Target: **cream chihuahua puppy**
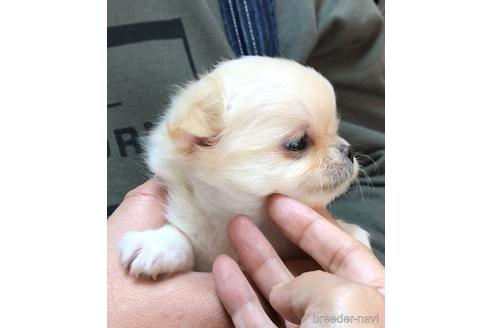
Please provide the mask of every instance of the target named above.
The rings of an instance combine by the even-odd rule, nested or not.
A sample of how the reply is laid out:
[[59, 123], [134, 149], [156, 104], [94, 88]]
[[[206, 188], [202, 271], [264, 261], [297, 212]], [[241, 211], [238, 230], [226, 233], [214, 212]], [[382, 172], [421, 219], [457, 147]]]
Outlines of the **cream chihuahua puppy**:
[[[275, 193], [284, 194], [312, 207], [322, 207], [344, 193], [357, 176], [358, 165], [347, 142], [337, 135], [338, 121], [333, 87], [325, 78], [314, 70], [289, 60], [263, 57], [243, 57], [219, 64], [212, 72], [189, 84], [174, 97], [165, 116], [150, 137], [147, 162], [152, 171], [167, 184], [168, 194], [165, 216], [168, 222], [159, 229], [127, 233], [121, 240], [120, 249], [122, 263], [135, 276], [141, 275], [155, 278], [158, 274], [190, 270], [209, 271], [215, 258], [220, 254], [235, 255], [226, 233], [227, 222], [234, 216], [241, 213], [250, 217], [266, 236], [283, 259], [299, 256], [299, 250], [285, 238], [267, 217], [265, 207], [267, 197]], [[358, 226], [338, 221], [341, 228], [369, 247], [369, 234]]]

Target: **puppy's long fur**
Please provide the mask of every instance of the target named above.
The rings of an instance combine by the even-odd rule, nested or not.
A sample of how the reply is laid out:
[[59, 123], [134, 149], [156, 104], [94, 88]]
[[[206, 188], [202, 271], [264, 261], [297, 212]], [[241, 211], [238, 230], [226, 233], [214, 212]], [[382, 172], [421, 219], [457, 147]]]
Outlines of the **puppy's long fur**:
[[[358, 172], [357, 160], [350, 155], [348, 143], [337, 135], [338, 122], [334, 92], [330, 83], [316, 71], [289, 60], [260, 57], [243, 57], [236, 60], [221, 63], [212, 72], [189, 84], [173, 98], [166, 115], [151, 135], [148, 154], [148, 162], [150, 169], [168, 185], [168, 204], [165, 210], [168, 223], [159, 229], [127, 233], [120, 244], [121, 258], [132, 274], [155, 277], [159, 274], [194, 269], [204, 271], [210, 270], [213, 261], [219, 253], [235, 256], [226, 234], [227, 221], [239, 213], [248, 215], [260, 228], [281, 256], [286, 259], [297, 256], [297, 248], [282, 236], [265, 215], [265, 201], [272, 193], [282, 193], [313, 207], [322, 207], [346, 191]], [[369, 246], [369, 235], [359, 227], [339, 221], [343, 229]]]

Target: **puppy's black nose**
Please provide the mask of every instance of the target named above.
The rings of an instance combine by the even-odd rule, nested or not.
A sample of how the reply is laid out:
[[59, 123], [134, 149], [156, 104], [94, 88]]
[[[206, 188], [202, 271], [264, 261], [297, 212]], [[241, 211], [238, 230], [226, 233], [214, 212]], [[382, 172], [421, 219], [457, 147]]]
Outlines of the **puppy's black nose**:
[[354, 161], [354, 156], [352, 148], [350, 145], [340, 145], [339, 148], [340, 152], [345, 156], [352, 162]]

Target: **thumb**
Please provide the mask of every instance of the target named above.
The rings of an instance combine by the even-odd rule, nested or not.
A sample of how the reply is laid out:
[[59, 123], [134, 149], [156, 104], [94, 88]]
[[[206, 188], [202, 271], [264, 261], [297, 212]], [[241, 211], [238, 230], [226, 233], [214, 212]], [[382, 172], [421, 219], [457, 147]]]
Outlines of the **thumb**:
[[293, 323], [300, 324], [303, 318], [309, 315], [315, 308], [319, 306], [319, 300], [326, 298], [329, 290], [334, 287], [341, 285], [345, 280], [332, 274], [319, 270], [316, 271], [306, 272], [285, 283], [274, 286], [269, 295], [269, 301], [273, 308], [285, 319]]
[[166, 191], [155, 178], [148, 179], [148, 181], [127, 193], [123, 201], [108, 219], [107, 226], [107, 243], [108, 265], [118, 265], [118, 244], [124, 234], [129, 231], [135, 231], [159, 228], [165, 223], [164, 213], [166, 196]]
[[161, 226], [166, 222], [163, 216], [166, 197], [166, 191], [159, 183], [156, 178], [152, 178], [143, 184], [128, 192], [119, 206], [108, 219], [108, 235], [121, 235], [127, 231], [136, 230], [143, 230], [156, 228]]
[[269, 295], [269, 301], [271, 305], [284, 319], [296, 324], [300, 324], [307, 309], [313, 301], [313, 296], [316, 292], [316, 283], [319, 281], [316, 278], [317, 273], [322, 271], [316, 271], [304, 273], [286, 283], [279, 284], [273, 287]]

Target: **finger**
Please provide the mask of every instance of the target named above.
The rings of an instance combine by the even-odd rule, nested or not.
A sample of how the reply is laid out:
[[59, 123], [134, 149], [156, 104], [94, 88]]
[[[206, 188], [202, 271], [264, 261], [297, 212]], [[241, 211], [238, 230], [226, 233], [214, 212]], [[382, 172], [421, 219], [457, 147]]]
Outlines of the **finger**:
[[337, 226], [339, 226], [337, 222], [333, 217], [326, 209], [321, 207], [316, 207], [318, 208], [313, 208], [314, 212], [315, 211], [326, 219], [331, 223]]
[[268, 201], [267, 210], [271, 218], [288, 238], [299, 246], [319, 263], [323, 269], [355, 282], [363, 283], [377, 288], [384, 293], [384, 268], [369, 249], [310, 208], [294, 200], [282, 195], [274, 195]]
[[240, 259], [242, 264], [265, 298], [268, 298], [271, 288], [280, 283], [285, 283], [293, 278], [291, 273], [284, 264], [272, 246], [253, 222], [247, 216], [241, 215], [232, 219], [228, 226], [228, 234], [235, 250]]
[[258, 327], [275, 327], [275, 326], [264, 311], [258, 298], [244, 275], [235, 261], [229, 257], [221, 254], [215, 261], [213, 265], [212, 272], [218, 295], [226, 310], [230, 316], [233, 322], [235, 327], [243, 328]]
[[293, 275], [294, 277], [299, 275], [305, 272], [320, 270], [322, 269], [319, 264], [315, 261], [309, 258], [305, 258], [307, 259], [302, 259], [292, 260], [286, 261], [285, 264], [286, 266]]

